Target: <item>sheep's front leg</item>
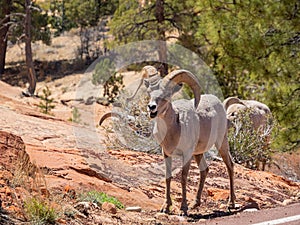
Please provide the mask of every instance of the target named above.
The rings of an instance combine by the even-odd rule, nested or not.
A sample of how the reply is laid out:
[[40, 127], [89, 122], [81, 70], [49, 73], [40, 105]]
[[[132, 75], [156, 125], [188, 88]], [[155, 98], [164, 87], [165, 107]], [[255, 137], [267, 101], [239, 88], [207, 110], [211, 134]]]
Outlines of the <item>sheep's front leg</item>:
[[184, 164], [182, 168], [182, 175], [181, 179], [182, 189], [182, 197], [181, 208], [179, 208], [183, 211], [183, 215], [185, 215], [186, 217], [187, 213], [188, 207], [186, 195], [186, 189], [188, 174], [191, 162], [191, 159], [190, 159], [187, 161], [184, 160]]
[[198, 188], [196, 197], [194, 202], [192, 205], [192, 209], [194, 209], [201, 205], [201, 195], [204, 187], [205, 181], [207, 175], [209, 170], [204, 157], [203, 158], [203, 154], [199, 154], [201, 155], [196, 155], [194, 156], [197, 164], [199, 168], [200, 172], [200, 180]]
[[170, 190], [172, 174], [172, 158], [167, 156], [165, 156], [165, 163], [166, 171], [165, 175], [166, 181], [166, 187], [165, 192], [166, 196], [166, 200], [161, 209], [161, 212], [168, 213], [170, 213], [170, 208], [172, 204], [172, 202], [170, 194]]

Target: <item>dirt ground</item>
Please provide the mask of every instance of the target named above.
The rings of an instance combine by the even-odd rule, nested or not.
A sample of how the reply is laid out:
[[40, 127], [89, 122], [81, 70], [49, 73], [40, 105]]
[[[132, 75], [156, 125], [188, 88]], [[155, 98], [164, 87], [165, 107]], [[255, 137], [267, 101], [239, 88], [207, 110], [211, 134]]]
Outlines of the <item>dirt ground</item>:
[[[159, 213], [160, 207], [164, 200], [164, 168], [163, 157], [158, 154], [151, 154], [119, 148], [105, 149], [106, 131], [102, 128], [94, 128], [88, 124], [73, 123], [69, 120], [73, 106], [61, 104], [58, 100], [71, 95], [74, 91], [71, 87], [65, 92], [61, 90], [53, 93], [57, 101], [53, 116], [40, 113], [38, 106], [40, 99], [20, 97], [21, 88], [11, 86], [1, 82], [0, 105], [1, 118], [0, 125], [2, 133], [1, 154], [1, 195], [3, 215], [7, 215], [15, 223], [26, 220], [26, 214], [22, 208], [22, 202], [29, 196], [36, 195], [39, 191], [43, 199], [47, 199], [58, 211], [66, 212], [57, 219], [57, 224], [93, 224], [98, 221], [103, 224], [130, 224], [134, 223], [143, 224], [166, 224], [190, 223], [228, 215], [243, 211], [248, 208], [266, 209], [294, 203], [299, 201], [299, 184], [269, 172], [253, 171], [236, 164], [235, 169], [235, 184], [237, 199], [236, 210], [227, 211], [227, 205], [229, 190], [229, 183], [226, 168], [223, 162], [216, 160], [209, 161], [210, 171], [204, 189], [201, 208], [189, 211], [189, 217], [178, 217], [181, 198], [180, 171], [180, 162], [175, 163], [173, 174], [172, 191], [173, 206], [171, 215]], [[90, 203], [84, 203], [84, 209], [80, 208], [78, 196], [82, 193], [90, 190], [96, 190], [104, 192], [119, 199], [127, 207], [141, 207], [142, 212], [128, 212], [123, 209], [113, 213]], [[29, 183], [25, 185], [11, 185], [10, 180], [18, 174], [16, 169], [10, 164], [19, 160], [8, 160], [16, 157], [13, 151], [21, 151], [30, 157], [30, 167], [42, 168], [37, 172], [44, 182], [36, 181], [37, 177], [29, 174]], [[194, 162], [191, 167], [188, 183], [188, 198], [191, 203], [196, 192], [199, 175], [198, 169]], [[111, 108], [94, 103], [90, 106], [94, 111], [96, 120]], [[74, 82], [81, 77], [76, 75], [72, 78], [68, 77], [48, 83], [51, 88], [60, 83]], [[74, 218], [66, 216], [68, 209], [75, 213]], [[83, 104], [86, 110], [88, 105], [76, 102], [75, 105]], [[17, 148], [19, 141], [24, 148]], [[37, 185], [38, 189], [33, 187], [30, 183]], [[97, 134], [98, 139], [90, 138]], [[7, 155], [9, 148], [14, 150]], [[12, 140], [10, 146], [6, 140]]]

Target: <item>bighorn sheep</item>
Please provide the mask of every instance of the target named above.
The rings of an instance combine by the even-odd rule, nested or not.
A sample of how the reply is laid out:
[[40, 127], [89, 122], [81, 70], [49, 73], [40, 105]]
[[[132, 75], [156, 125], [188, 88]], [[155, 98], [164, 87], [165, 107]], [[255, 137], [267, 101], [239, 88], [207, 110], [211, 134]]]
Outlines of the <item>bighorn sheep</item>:
[[[193, 155], [200, 170], [200, 180], [196, 197], [192, 207], [193, 208], [200, 206], [201, 195], [204, 185], [208, 170], [203, 154], [215, 145], [227, 167], [230, 181], [230, 205], [234, 206], [235, 197], [234, 190], [234, 173], [233, 162], [229, 150], [229, 146], [227, 136], [227, 124], [226, 113], [222, 104], [216, 96], [212, 95], [200, 95], [200, 86], [196, 77], [188, 71], [184, 70], [175, 70], [160, 81], [159, 89], [149, 90], [150, 100], [148, 105], [148, 109], [150, 116], [154, 121], [153, 135], [162, 148], [165, 159], [166, 173], [166, 201], [161, 210], [169, 214], [172, 203], [170, 195], [170, 188], [172, 169], [172, 157], [176, 155], [182, 156], [183, 164], [181, 180], [182, 188], [182, 196], [181, 209], [186, 216], [188, 208], [186, 196], [186, 190], [187, 178], [190, 165]], [[171, 102], [171, 96], [176, 92], [177, 84], [185, 83], [189, 85], [193, 91], [195, 99], [189, 100], [182, 99]]]
[[260, 102], [253, 100], [240, 100], [239, 98], [235, 97], [229, 97], [223, 101], [223, 104], [225, 108], [227, 115], [228, 120], [231, 122], [236, 118], [238, 114], [246, 110], [247, 109], [252, 109], [252, 113], [250, 114], [250, 118], [253, 124], [253, 128], [257, 130], [262, 127], [266, 125], [268, 120], [271, 116], [271, 112], [268, 106]]
[[[263, 151], [269, 148], [270, 144], [272, 125], [272, 115], [270, 110], [268, 106], [260, 102], [253, 100], [241, 100], [235, 97], [230, 97], [225, 99], [223, 103], [226, 110], [227, 116], [229, 123], [229, 128], [234, 126], [237, 131], [244, 127], [243, 120], [237, 123], [239, 116], [243, 116], [246, 114], [242, 114], [249, 110], [249, 117], [251, 124], [249, 124], [251, 129], [257, 131], [259, 135], [262, 146], [261, 146]], [[265, 170], [265, 165], [269, 159], [265, 156], [260, 156], [256, 161], [255, 165], [258, 170], [261, 161], [262, 164], [262, 170]]]

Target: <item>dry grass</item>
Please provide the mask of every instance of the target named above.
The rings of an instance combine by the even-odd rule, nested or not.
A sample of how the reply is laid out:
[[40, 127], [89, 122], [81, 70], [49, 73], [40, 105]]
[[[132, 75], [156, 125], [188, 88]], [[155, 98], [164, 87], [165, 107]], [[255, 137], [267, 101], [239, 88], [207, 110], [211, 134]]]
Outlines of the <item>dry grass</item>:
[[57, 216], [56, 211], [51, 205], [59, 205], [55, 203], [60, 201], [60, 199], [52, 199], [50, 192], [47, 187], [45, 176], [43, 170], [36, 165], [36, 163], [30, 161], [28, 154], [24, 151], [19, 151], [13, 163], [15, 166], [12, 172], [13, 178], [10, 183], [11, 188], [12, 192], [13, 201], [17, 204], [20, 211], [18, 216], [28, 221], [32, 224], [47, 224], [52, 223]]
[[[106, 131], [105, 137], [106, 137], [104, 145], [109, 149], [126, 149], [143, 152], [154, 153], [159, 153], [160, 149], [157, 143], [152, 136], [153, 124], [148, 115], [146, 107], [148, 100], [148, 96], [145, 94], [141, 94], [131, 101], [127, 102], [126, 98], [129, 96], [124, 93], [120, 95], [117, 105], [121, 107], [114, 107], [113, 110], [122, 114], [124, 118], [122, 119], [113, 118], [108, 122], [104, 122], [104, 126], [103, 126]], [[129, 121], [128, 116], [134, 117], [134, 121]]]

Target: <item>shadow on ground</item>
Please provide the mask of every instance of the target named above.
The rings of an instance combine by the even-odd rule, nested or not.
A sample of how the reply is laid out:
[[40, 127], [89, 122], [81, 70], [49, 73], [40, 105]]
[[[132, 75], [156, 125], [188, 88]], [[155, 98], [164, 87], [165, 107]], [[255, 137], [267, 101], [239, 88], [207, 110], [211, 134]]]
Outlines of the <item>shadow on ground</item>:
[[246, 206], [233, 209], [221, 210], [214, 210], [213, 212], [206, 214], [196, 213], [192, 213], [188, 215], [187, 220], [189, 222], [196, 222], [202, 219], [206, 219], [204, 220], [210, 219], [214, 219], [216, 218], [230, 216], [241, 212], [247, 209], [257, 209], [257, 206], [252, 204], [251, 204], [246, 205]]
[[[72, 60], [66, 60], [48, 61], [44, 61], [34, 60], [34, 67], [36, 72], [37, 82], [48, 80], [53, 80], [61, 78], [65, 76], [73, 74], [77, 72], [83, 73], [90, 65], [92, 61], [90, 59], [89, 61], [78, 59]], [[5, 72], [0, 78], [1, 80], [13, 86], [17, 86], [24, 87], [28, 80], [27, 71], [25, 62], [17, 62], [15, 63], [7, 64], [7, 69], [6, 67]]]

